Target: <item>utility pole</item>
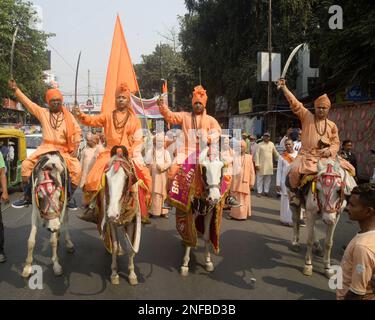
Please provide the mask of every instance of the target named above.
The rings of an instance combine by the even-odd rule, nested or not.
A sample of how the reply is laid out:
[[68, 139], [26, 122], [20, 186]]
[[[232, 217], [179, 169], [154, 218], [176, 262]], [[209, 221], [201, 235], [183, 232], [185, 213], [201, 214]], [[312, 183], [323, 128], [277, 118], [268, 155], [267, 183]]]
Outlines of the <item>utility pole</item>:
[[[88, 70], [88, 99], [90, 99], [91, 93], [90, 77], [90, 70]], [[89, 110], [89, 114], [91, 114], [91, 107]], [[93, 101], [92, 102], [93, 104]]]
[[[267, 105], [267, 108], [269, 112], [273, 111], [272, 99], [272, 0], [269, 0], [268, 17], [268, 47], [269, 69], [268, 91]], [[270, 131], [271, 137], [271, 138], [274, 142], [275, 138], [275, 118], [274, 120], [275, 115], [274, 113], [270, 113], [269, 118], [268, 116], [269, 121], [267, 121], [267, 126], [271, 132]]]

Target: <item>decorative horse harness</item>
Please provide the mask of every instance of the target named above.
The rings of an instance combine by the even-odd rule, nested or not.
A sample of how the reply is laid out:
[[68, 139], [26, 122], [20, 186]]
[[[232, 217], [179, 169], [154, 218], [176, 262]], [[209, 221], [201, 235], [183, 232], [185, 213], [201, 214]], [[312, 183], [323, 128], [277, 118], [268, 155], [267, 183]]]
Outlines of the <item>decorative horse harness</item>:
[[[322, 208], [324, 208], [329, 212], [337, 212], [341, 207], [345, 198], [345, 179], [346, 178], [342, 179], [340, 174], [333, 171], [333, 165], [328, 163], [327, 167], [327, 171], [319, 175], [316, 175], [313, 180], [312, 191], [314, 195], [314, 200], [316, 200], [319, 208], [319, 212], [322, 212]], [[335, 207], [332, 206], [329, 201], [330, 201], [332, 194], [335, 190], [335, 187], [340, 183], [340, 199], [337, 203]], [[324, 192], [324, 188], [321, 192], [325, 193], [324, 194], [325, 201], [322, 203], [317, 195], [317, 191], [316, 184], [320, 183], [321, 186], [325, 186], [328, 191]], [[342, 180], [339, 183], [338, 180]], [[346, 170], [345, 173], [346, 176]]]

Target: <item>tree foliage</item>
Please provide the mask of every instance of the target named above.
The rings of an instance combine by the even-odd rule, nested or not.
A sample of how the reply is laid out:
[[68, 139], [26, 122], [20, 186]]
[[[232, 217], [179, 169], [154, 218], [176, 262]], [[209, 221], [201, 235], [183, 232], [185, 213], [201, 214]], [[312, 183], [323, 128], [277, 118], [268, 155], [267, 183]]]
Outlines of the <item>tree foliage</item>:
[[45, 89], [45, 85], [43, 81], [43, 70], [45, 70], [47, 65], [47, 54], [46, 56], [47, 38], [52, 35], [30, 28], [30, 20], [35, 18], [35, 13], [32, 7], [31, 3], [26, 3], [20, 0], [1, 0], [0, 5], [0, 97], [6, 97], [10, 95], [7, 85], [10, 75], [10, 56], [13, 34], [17, 25], [19, 29], [15, 45], [13, 71], [14, 77], [21, 89], [31, 98], [37, 102], [42, 102]]
[[142, 55], [142, 62], [134, 67], [135, 69], [142, 94], [145, 97], [151, 97], [161, 93], [162, 78], [168, 81], [169, 102], [170, 106], [172, 102], [171, 95], [174, 81], [175, 85], [176, 95], [176, 106], [183, 109], [191, 107], [190, 106], [188, 93], [192, 91], [192, 74], [190, 69], [183, 58], [181, 52], [177, 52], [170, 44], [162, 44], [157, 45], [153, 53], [148, 55]]
[[[180, 40], [184, 57], [192, 69], [202, 68], [202, 80], [211, 95], [225, 96], [232, 106], [237, 106], [237, 101], [251, 97], [258, 103], [266, 103], [267, 90], [265, 85], [256, 82], [257, 51], [268, 51], [268, 0], [185, 0], [188, 12], [181, 20]], [[303, 42], [307, 42], [319, 58], [320, 77], [318, 87], [314, 89], [314, 93], [327, 88], [342, 88], [356, 82], [367, 84], [372, 81], [375, 70], [375, 48], [374, 7], [369, 0], [352, 1], [346, 0], [337, 1], [321, 0], [273, 0], [272, 5], [272, 38], [273, 52], [281, 52], [283, 65], [293, 48]], [[341, 5], [344, 13], [344, 30], [330, 30], [327, 24], [331, 16], [328, 12], [329, 7], [334, 4]], [[288, 75], [290, 80], [295, 79], [296, 74], [292, 67]]]

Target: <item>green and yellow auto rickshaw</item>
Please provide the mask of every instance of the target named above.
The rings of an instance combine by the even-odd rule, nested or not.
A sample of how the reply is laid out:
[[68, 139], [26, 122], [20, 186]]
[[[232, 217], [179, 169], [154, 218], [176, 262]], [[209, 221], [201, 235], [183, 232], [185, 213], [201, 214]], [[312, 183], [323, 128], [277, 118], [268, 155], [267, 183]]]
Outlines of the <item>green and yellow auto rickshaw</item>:
[[6, 164], [7, 180], [9, 190], [10, 189], [20, 189], [22, 180], [21, 171], [21, 167], [22, 161], [26, 159], [26, 140], [24, 132], [18, 129], [0, 128], [0, 149], [3, 154], [4, 160]]

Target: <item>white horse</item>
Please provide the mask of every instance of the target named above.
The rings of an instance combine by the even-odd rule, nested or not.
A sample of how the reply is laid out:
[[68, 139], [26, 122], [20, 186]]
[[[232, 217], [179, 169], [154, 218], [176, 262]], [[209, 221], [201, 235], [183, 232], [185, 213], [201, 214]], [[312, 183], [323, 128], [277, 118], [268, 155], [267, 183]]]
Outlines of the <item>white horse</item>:
[[[106, 173], [106, 190], [102, 190], [98, 197], [101, 201], [100, 210], [102, 210], [104, 218], [102, 222], [102, 230], [109, 233], [111, 241], [112, 264], [111, 265], [111, 284], [119, 284], [119, 279], [117, 261], [117, 256], [121, 254], [121, 248], [116, 228], [120, 227], [124, 232], [127, 245], [129, 258], [128, 267], [129, 273], [128, 280], [131, 285], [136, 285], [138, 282], [134, 269], [134, 257], [139, 249], [141, 233], [141, 217], [139, 200], [138, 195], [138, 183], [134, 172], [133, 165], [127, 157], [127, 152], [125, 147], [114, 147], [111, 154], [115, 153], [110, 160]], [[134, 207], [129, 207], [132, 201]]]
[[28, 253], [25, 267], [24, 265], [22, 276], [26, 278], [30, 276], [32, 271], [33, 253], [35, 245], [35, 240], [38, 226], [42, 223], [51, 233], [50, 241], [52, 249], [52, 258], [54, 274], [57, 276], [61, 275], [63, 272], [62, 268], [58, 261], [57, 250], [59, 234], [62, 227], [65, 229], [65, 240], [68, 253], [74, 252], [74, 246], [71, 240], [68, 225], [68, 215], [66, 211], [68, 178], [66, 165], [62, 157], [57, 153], [48, 153], [42, 156], [37, 163], [33, 171], [32, 178], [32, 217], [31, 221], [32, 225], [28, 241]]
[[[211, 240], [210, 237], [212, 222], [216, 215], [222, 215], [222, 206], [219, 210], [217, 206], [221, 200], [220, 187], [221, 179], [223, 175], [223, 170], [224, 163], [217, 158], [213, 160], [209, 160], [207, 156], [208, 149], [205, 149], [200, 156], [200, 160], [202, 172], [202, 178], [203, 178], [206, 191], [205, 198], [194, 198], [192, 202], [192, 213], [194, 222], [199, 216], [203, 216], [204, 231], [202, 237], [205, 242], [205, 267], [206, 271], [210, 272], [214, 271], [214, 266], [211, 259], [210, 248], [210, 244]], [[187, 276], [189, 272], [189, 266], [191, 246], [185, 245], [185, 253], [183, 259], [183, 263], [180, 270], [181, 276]]]
[[[324, 162], [319, 160], [318, 167], [318, 173], [308, 188], [308, 192], [306, 198], [306, 204], [307, 242], [307, 249], [303, 274], [307, 276], [311, 276], [313, 271], [312, 256], [314, 249], [320, 249], [315, 240], [315, 224], [318, 219], [322, 219], [326, 225], [326, 229], [323, 261], [325, 270], [326, 277], [330, 278], [334, 273], [330, 263], [331, 259], [331, 251], [333, 244], [333, 235], [341, 214], [346, 206], [345, 195], [349, 195], [351, 191], [356, 184], [354, 180], [345, 170], [340, 167], [340, 163], [338, 159], [334, 160], [329, 159]], [[300, 246], [299, 243], [299, 226], [300, 208], [290, 206], [293, 213], [293, 240], [292, 244], [294, 251], [298, 251]]]

